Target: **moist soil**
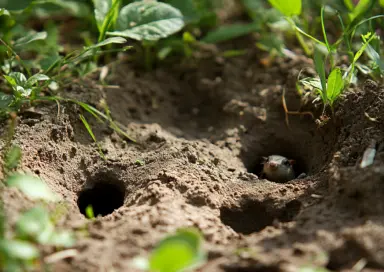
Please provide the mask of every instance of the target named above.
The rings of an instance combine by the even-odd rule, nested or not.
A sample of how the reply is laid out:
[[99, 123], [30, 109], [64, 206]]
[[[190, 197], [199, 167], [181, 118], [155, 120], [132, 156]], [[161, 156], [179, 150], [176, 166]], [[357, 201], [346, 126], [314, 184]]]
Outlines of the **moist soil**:
[[[208, 253], [208, 261], [199, 271], [297, 271], [305, 265], [325, 267], [333, 271], [384, 271], [384, 88], [369, 80], [346, 91], [336, 105], [330, 120], [320, 126], [308, 115], [290, 115], [288, 127], [282, 105], [283, 89], [289, 110], [311, 111], [318, 118], [323, 108], [310, 102], [303, 106], [295, 86], [300, 70], [313, 75], [312, 61], [300, 55], [293, 58], [280, 58], [267, 62], [263, 53], [250, 48], [245, 55], [227, 59], [212, 51], [179, 63], [157, 65], [152, 72], [146, 72], [123, 61], [111, 65], [106, 87], [91, 79], [78, 79], [61, 91], [61, 95], [78, 99], [100, 108], [107, 102], [113, 118], [124, 126], [136, 143], [129, 141], [73, 104], [41, 104], [20, 114], [14, 140], [24, 151], [20, 169], [40, 176], [63, 200], [58, 222], [59, 228], [77, 231], [76, 255], [54, 263], [51, 271], [137, 271], [130, 265], [133, 257], [147, 254], [160, 239], [182, 227], [198, 227], [205, 238], [204, 248]], [[295, 174], [306, 173], [306, 177], [277, 184], [260, 177], [262, 157], [277, 153], [295, 160]], [[7, 188], [3, 194], [8, 222], [12, 227], [20, 212], [32, 206], [32, 202], [16, 190]], [[358, 167], [364, 152], [372, 141], [376, 142], [376, 155], [373, 164], [365, 168]], [[98, 149], [79, 118], [82, 113], [90, 124], [106, 159], [101, 158]], [[92, 221], [82, 215], [87, 204], [92, 204], [96, 213], [102, 214]], [[44, 247], [43, 252], [48, 255], [54, 252], [54, 248]], [[1, 127], [3, 135], [7, 132], [5, 123]]]

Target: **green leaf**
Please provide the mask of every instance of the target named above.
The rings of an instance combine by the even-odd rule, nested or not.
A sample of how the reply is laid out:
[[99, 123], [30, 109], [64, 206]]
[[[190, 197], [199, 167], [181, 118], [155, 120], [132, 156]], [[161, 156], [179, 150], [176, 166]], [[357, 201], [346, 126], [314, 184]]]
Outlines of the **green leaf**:
[[166, 3], [180, 10], [184, 17], [185, 22], [188, 23], [192, 22], [196, 22], [201, 18], [201, 14], [199, 14], [199, 10], [197, 8], [194, 0], [182, 0], [184, 1], [176, 0], [165, 0]]
[[11, 104], [13, 100], [13, 96], [11, 95], [10, 95], [0, 92], [0, 110], [5, 109], [7, 109], [10, 104]]
[[43, 32], [32, 33], [25, 36], [15, 41], [14, 47], [20, 47], [37, 40], [42, 40], [46, 39], [47, 35], [47, 32], [43, 31]]
[[24, 194], [32, 199], [39, 199], [49, 201], [55, 201], [59, 200], [58, 196], [53, 193], [46, 184], [39, 178], [30, 175], [20, 174], [14, 174], [6, 179], [6, 184], [11, 187], [15, 187], [22, 191]]
[[46, 81], [50, 79], [49, 77], [43, 74], [37, 73], [39, 74], [36, 74], [32, 76], [27, 80], [26, 84], [27, 86], [31, 86], [35, 85], [38, 81]]
[[286, 16], [291, 17], [295, 15], [299, 15], [301, 14], [302, 4], [301, 0], [269, 0], [270, 4], [279, 11]]
[[121, 4], [121, 0], [93, 0], [95, 8], [95, 17], [99, 31], [99, 42], [103, 40], [104, 40], [106, 32], [112, 27], [114, 27], [115, 24], [118, 17], [120, 4]]
[[379, 2], [381, 7], [384, 7], [384, 0], [380, 0]]
[[351, 21], [352, 21], [356, 18], [365, 13], [370, 9], [372, 4], [372, 0], [359, 0], [357, 5], [353, 7], [352, 11], [349, 15]]
[[232, 24], [227, 26], [223, 26], [213, 31], [208, 33], [202, 40], [203, 42], [210, 43], [216, 43], [230, 40], [239, 37], [243, 36], [256, 31], [260, 30], [260, 24], [258, 23], [254, 23], [244, 24], [238, 23], [236, 24]]
[[315, 47], [314, 56], [314, 61], [316, 72], [318, 73], [320, 80], [323, 93], [324, 92], [326, 91], [326, 85], [325, 66], [325, 60], [322, 53], [321, 52], [317, 47]]
[[327, 85], [327, 97], [330, 104], [332, 106], [334, 102], [339, 96], [343, 90], [344, 84], [341, 71], [339, 68], [335, 68], [331, 73], [328, 78]]
[[65, 248], [72, 247], [75, 243], [75, 238], [73, 233], [69, 231], [62, 231], [60, 232], [54, 232], [52, 236], [50, 237], [49, 244], [59, 247], [67, 247]]
[[104, 160], [105, 158], [105, 157], [101, 147], [99, 143], [98, 143], [96, 138], [91, 128], [91, 127], [83, 115], [80, 114], [79, 116], [85, 127], [87, 131], [93, 140], [97, 145], [99, 150], [100, 155]]
[[0, 8], [0, 16], [7, 15], [5, 16], [10, 16], [10, 15], [9, 11], [3, 8]]
[[112, 5], [112, 0], [93, 0], [94, 7], [95, 7], [94, 11], [95, 15], [95, 18], [99, 31], [101, 31], [104, 20], [106, 16]]
[[183, 269], [195, 267], [205, 261], [205, 257], [201, 250], [201, 241], [202, 239], [200, 235], [196, 230], [187, 229], [178, 231], [175, 235], [167, 237], [158, 244], [151, 254], [149, 261], [151, 271], [166, 272], [175, 272], [183, 270]]
[[151, 2], [142, 1], [129, 4], [121, 9], [118, 19], [118, 31], [108, 32], [108, 35], [121, 36], [138, 40], [144, 40], [153, 41], [167, 37], [181, 30], [184, 26], [183, 16], [179, 10], [167, 4], [155, 1]]
[[23, 260], [32, 260], [38, 257], [39, 256], [39, 252], [35, 245], [29, 242], [18, 240], [0, 240], [0, 251], [4, 252], [9, 258], [15, 258]]
[[322, 267], [308, 266], [304, 266], [300, 268], [298, 272], [331, 272], [327, 269]]
[[120, 37], [110, 37], [112, 38], [108, 38], [103, 41], [91, 46], [86, 48], [87, 49], [89, 50], [90, 49], [98, 48], [106, 45], [114, 43], [121, 44], [126, 42], [128, 41], [124, 38]]
[[8, 74], [10, 75], [4, 75], [4, 76], [10, 85], [14, 87], [19, 86], [24, 86], [24, 85], [27, 80], [24, 74], [23, 74], [19, 72], [12, 72]]
[[85, 211], [87, 218], [91, 219], [95, 218], [95, 217], [92, 205], [88, 205], [85, 210]]
[[6, 154], [5, 161], [5, 168], [9, 171], [10, 171], [16, 168], [20, 162], [22, 155], [22, 151], [20, 147], [14, 144]]
[[16, 231], [19, 237], [28, 238], [38, 242], [42, 244], [47, 244], [51, 237], [54, 231], [54, 227], [52, 222], [50, 220], [48, 210], [40, 206], [31, 209], [25, 212], [17, 222], [16, 225]]

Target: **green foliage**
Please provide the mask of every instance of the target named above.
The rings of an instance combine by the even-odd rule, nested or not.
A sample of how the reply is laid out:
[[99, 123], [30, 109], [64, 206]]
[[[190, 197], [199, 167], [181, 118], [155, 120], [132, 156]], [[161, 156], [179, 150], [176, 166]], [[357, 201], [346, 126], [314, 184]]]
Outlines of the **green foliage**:
[[94, 219], [95, 217], [95, 216], [92, 205], [88, 205], [85, 210], [86, 216], [86, 217], [90, 219]]
[[104, 40], [106, 34], [109, 29], [114, 27], [119, 13], [119, 9], [121, 2], [121, 0], [93, 0], [93, 1], [95, 8], [94, 10], [96, 23], [99, 31], [99, 37], [98, 41], [100, 42]]
[[279, 11], [286, 16], [290, 17], [295, 15], [299, 15], [301, 14], [302, 6], [301, 0], [269, 0], [270, 4]]
[[184, 25], [183, 16], [180, 11], [167, 4], [159, 2], [151, 2], [141, 1], [129, 4], [121, 9], [117, 21], [117, 31], [109, 32], [107, 33], [110, 35], [120, 36], [137, 40], [155, 41], [169, 36], [177, 32], [182, 29]]
[[195, 229], [180, 229], [176, 234], [168, 236], [158, 243], [148, 259], [139, 257], [134, 260], [134, 266], [139, 269], [156, 272], [178, 272], [199, 267], [202, 264], [206, 261], [205, 253], [202, 251], [201, 246], [202, 238], [199, 232]]
[[202, 40], [203, 42], [210, 43], [217, 43], [230, 40], [235, 38], [249, 34], [257, 31], [260, 30], [260, 25], [257, 23], [250, 23], [246, 24], [242, 23], [236, 23], [238, 24], [233, 24], [225, 26], [220, 27], [217, 29], [208, 33]]
[[342, 91], [344, 87], [344, 83], [341, 72], [340, 68], [335, 68], [330, 74], [327, 81], [327, 87], [326, 91], [327, 101], [332, 108], [334, 103], [337, 98], [338, 98]]
[[52, 201], [54, 202], [59, 200], [58, 196], [51, 191], [44, 181], [38, 178], [30, 175], [18, 174], [10, 175], [6, 181], [7, 186], [11, 187], [15, 187], [24, 193], [25, 195], [34, 200], [39, 200]]

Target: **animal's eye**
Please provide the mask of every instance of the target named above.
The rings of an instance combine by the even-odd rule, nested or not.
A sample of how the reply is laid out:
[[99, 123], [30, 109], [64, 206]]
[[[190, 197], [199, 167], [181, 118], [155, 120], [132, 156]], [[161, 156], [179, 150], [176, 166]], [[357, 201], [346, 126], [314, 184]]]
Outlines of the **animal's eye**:
[[283, 164], [289, 166], [290, 164], [289, 160], [285, 159], [283, 160]]

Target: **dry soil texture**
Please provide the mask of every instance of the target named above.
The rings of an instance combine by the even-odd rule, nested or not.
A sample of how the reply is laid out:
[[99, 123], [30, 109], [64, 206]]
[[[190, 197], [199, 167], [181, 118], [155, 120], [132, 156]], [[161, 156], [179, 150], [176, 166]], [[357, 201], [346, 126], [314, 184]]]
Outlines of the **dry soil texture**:
[[[133, 143], [119, 136], [106, 125], [100, 124], [74, 104], [55, 104], [41, 105], [20, 115], [14, 141], [22, 147], [23, 155], [21, 169], [34, 173], [44, 179], [51, 189], [62, 196], [66, 203], [64, 212], [59, 221], [60, 227], [76, 230], [78, 234], [77, 256], [55, 263], [53, 271], [136, 271], [130, 266], [133, 256], [147, 253], [161, 238], [181, 227], [192, 226], [198, 227], [204, 235], [209, 261], [200, 271], [295, 271], [308, 264], [322, 266], [334, 271], [351, 270], [356, 265], [365, 264], [364, 271], [382, 271], [384, 264], [384, 89], [371, 81], [347, 91], [335, 108], [335, 113], [327, 124], [319, 128], [310, 116], [289, 116], [290, 126], [286, 125], [281, 99], [284, 88], [290, 110], [299, 109], [300, 101], [295, 88], [296, 79], [301, 69], [312, 66], [312, 62], [303, 57], [292, 59], [279, 59], [267, 68], [259, 63], [261, 53], [251, 50], [245, 56], [228, 59], [210, 55], [197, 61], [188, 61], [147, 73], [122, 63], [112, 67], [108, 82], [116, 87], [102, 87], [91, 80], [81, 80], [62, 90], [62, 95], [73, 97], [99, 107], [106, 100], [114, 118], [126, 127], [128, 132], [138, 143]], [[259, 178], [262, 156], [280, 154], [296, 160], [296, 173], [306, 172], [308, 177], [281, 184]], [[6, 189], [3, 196], [11, 227], [20, 212], [33, 204], [16, 190]], [[376, 156], [373, 164], [363, 169], [358, 166], [365, 150], [372, 140], [376, 141]], [[82, 112], [90, 123], [107, 159], [103, 160], [79, 118]], [[91, 222], [81, 213], [90, 202], [94, 206], [95, 212], [106, 215]], [[313, 111], [317, 117], [321, 111], [309, 103], [305, 109]], [[42, 248], [46, 254], [53, 252], [51, 248]], [[7, 132], [3, 124], [2, 133]]]

